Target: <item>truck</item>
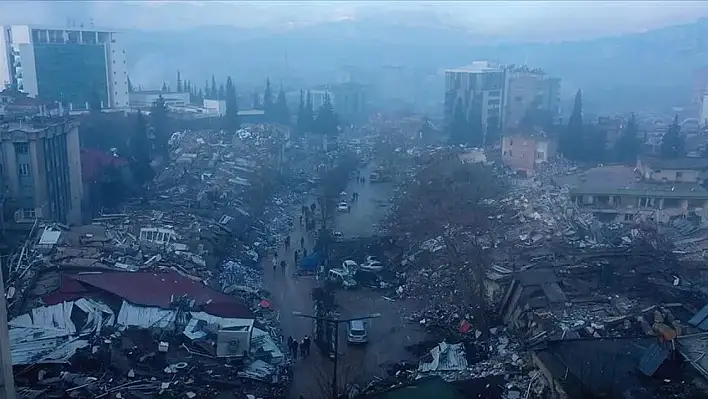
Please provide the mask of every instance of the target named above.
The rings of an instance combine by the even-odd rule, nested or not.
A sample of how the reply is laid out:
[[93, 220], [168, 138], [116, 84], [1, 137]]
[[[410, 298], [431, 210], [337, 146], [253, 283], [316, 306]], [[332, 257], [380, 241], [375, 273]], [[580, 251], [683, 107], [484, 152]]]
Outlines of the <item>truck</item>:
[[297, 266], [297, 275], [313, 275], [317, 274], [318, 266], [320, 262], [320, 256], [316, 253], [311, 254], [311, 255], [301, 258]]

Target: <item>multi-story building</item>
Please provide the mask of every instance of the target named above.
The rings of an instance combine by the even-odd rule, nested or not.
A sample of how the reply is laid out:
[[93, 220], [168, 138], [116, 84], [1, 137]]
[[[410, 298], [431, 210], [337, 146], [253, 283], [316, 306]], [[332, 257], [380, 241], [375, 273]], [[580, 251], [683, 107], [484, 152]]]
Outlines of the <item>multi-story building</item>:
[[309, 91], [313, 104], [313, 108], [315, 112], [324, 104], [328, 95], [334, 110], [344, 122], [352, 122], [360, 120], [366, 116], [366, 87], [362, 84], [351, 82], [341, 83], [319, 87]]
[[548, 162], [553, 159], [556, 153], [556, 141], [541, 130], [528, 129], [514, 133], [505, 135], [502, 140], [502, 162], [508, 167], [517, 172], [522, 172], [529, 176], [534, 174], [540, 164]]
[[509, 68], [509, 86], [505, 111], [506, 117], [506, 127], [517, 127], [529, 110], [535, 109], [549, 112], [551, 116], [555, 118], [559, 115], [560, 97], [560, 79], [547, 76], [543, 70], [539, 69], [531, 69], [525, 66]]
[[90, 101], [97, 95], [104, 107], [125, 107], [129, 105], [127, 68], [125, 50], [121, 44], [119, 34], [110, 31], [78, 28], [52, 28], [23, 25], [0, 26], [0, 85], [11, 85], [33, 97], [53, 101], [59, 101], [70, 104], [73, 109], [87, 108]]
[[4, 121], [0, 126], [0, 186], [3, 196], [3, 212], [12, 211], [16, 223], [31, 222], [37, 219], [70, 223], [81, 223], [82, 183], [78, 123], [64, 118], [46, 118], [36, 117], [31, 120]]
[[633, 222], [640, 221], [650, 221], [662, 223], [668, 223], [680, 218], [692, 220], [698, 225], [705, 226], [708, 221], [708, 192], [702, 184], [708, 174], [708, 160], [699, 158], [690, 158], [671, 160], [652, 158], [640, 159], [636, 168], [615, 165], [595, 168], [578, 174], [556, 178], [557, 182], [569, 186], [571, 198], [581, 209], [595, 214], [599, 220], [608, 222], [615, 221]]
[[460, 101], [468, 117], [481, 118], [481, 123], [485, 137], [493, 131], [500, 133], [504, 130], [506, 117], [504, 111], [509, 84], [509, 72], [507, 67], [488, 61], [476, 61], [472, 64], [461, 68], [446, 70], [445, 75], [445, 91], [444, 114], [446, 125], [452, 122], [456, 104]]

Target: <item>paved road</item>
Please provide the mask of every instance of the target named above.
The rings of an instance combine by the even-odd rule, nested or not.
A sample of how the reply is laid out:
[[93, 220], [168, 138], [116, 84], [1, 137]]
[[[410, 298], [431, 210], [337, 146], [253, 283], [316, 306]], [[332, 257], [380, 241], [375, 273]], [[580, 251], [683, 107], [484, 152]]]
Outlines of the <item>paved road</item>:
[[[375, 168], [375, 164], [370, 164], [361, 170], [361, 176], [365, 178], [365, 183], [360, 183], [355, 179], [351, 179], [346, 190], [348, 197], [347, 201], [351, 206], [351, 213], [340, 212], [336, 215], [334, 223], [337, 230], [343, 233], [345, 237], [358, 236], [368, 236], [374, 233], [375, 226], [385, 214], [390, 205], [390, 198], [393, 187], [393, 183], [371, 183], [369, 180], [369, 175]], [[351, 202], [351, 196], [353, 192], [359, 192], [359, 200], [356, 202]]]
[[[337, 297], [343, 316], [359, 316], [364, 314], [381, 313], [382, 317], [371, 322], [370, 335], [370, 345], [361, 347], [346, 345], [346, 326], [340, 328], [340, 349], [341, 357], [339, 371], [342, 384], [357, 379], [369, 380], [373, 375], [381, 374], [383, 365], [405, 358], [403, 346], [417, 341], [419, 333], [405, 328], [403, 318], [411, 304], [383, 299], [379, 293], [361, 290], [353, 292], [338, 292]], [[285, 338], [289, 335], [301, 340], [305, 335], [312, 335], [313, 327], [312, 320], [295, 316], [291, 312], [296, 311], [313, 314], [311, 290], [319, 284], [313, 277], [293, 277], [294, 267], [293, 250], [300, 247], [300, 237], [305, 237], [305, 245], [309, 252], [315, 243], [313, 237], [296, 225], [291, 234], [292, 248], [288, 251], [281, 247], [278, 251], [279, 258], [288, 261], [288, 268], [284, 274], [278, 265], [276, 272], [272, 271], [272, 253], [264, 262], [266, 286], [272, 294], [275, 307], [280, 311], [281, 325]], [[361, 184], [355, 179], [349, 182], [347, 190], [350, 199], [353, 192], [359, 192], [359, 202], [352, 203], [351, 213], [340, 213], [335, 216], [334, 225], [346, 236], [366, 236], [374, 233], [374, 226], [385, 213], [392, 187], [391, 183], [370, 183], [367, 178], [375, 166], [369, 165], [360, 171], [366, 182]], [[314, 398], [321, 397], [323, 391], [328, 389], [332, 366], [331, 362], [318, 353], [317, 347], [312, 344], [312, 357], [298, 360], [294, 367], [294, 381], [289, 397], [296, 399], [301, 395]]]

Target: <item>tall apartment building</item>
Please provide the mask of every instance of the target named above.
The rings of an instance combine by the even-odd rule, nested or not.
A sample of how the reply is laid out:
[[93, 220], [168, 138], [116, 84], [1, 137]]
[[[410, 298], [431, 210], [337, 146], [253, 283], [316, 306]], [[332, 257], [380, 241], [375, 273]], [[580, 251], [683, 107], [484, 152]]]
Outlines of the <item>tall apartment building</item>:
[[509, 70], [509, 82], [506, 106], [506, 127], [518, 127], [520, 122], [529, 110], [534, 109], [548, 111], [554, 117], [558, 116], [560, 103], [560, 79], [547, 76], [543, 70], [539, 69], [531, 69], [525, 66], [517, 67], [512, 66]]
[[0, 125], [0, 180], [3, 197], [3, 212], [12, 211], [16, 223], [31, 222], [38, 219], [68, 223], [80, 223], [81, 216], [82, 184], [78, 122], [62, 118], [45, 118], [35, 117], [29, 122], [24, 119], [8, 121]]
[[466, 114], [480, 116], [485, 136], [493, 130], [501, 133], [505, 126], [506, 115], [503, 111], [506, 105], [509, 82], [509, 71], [505, 66], [489, 61], [476, 61], [469, 65], [461, 68], [446, 70], [445, 75], [445, 90], [444, 113], [446, 125], [452, 121], [457, 102], [461, 101]]
[[119, 34], [110, 31], [78, 28], [65, 29], [23, 25], [0, 26], [0, 86], [11, 85], [31, 96], [51, 101], [61, 101], [71, 104], [72, 109], [85, 109], [95, 93], [100, 99], [104, 107], [125, 107], [129, 106], [126, 54], [125, 50], [121, 44]]

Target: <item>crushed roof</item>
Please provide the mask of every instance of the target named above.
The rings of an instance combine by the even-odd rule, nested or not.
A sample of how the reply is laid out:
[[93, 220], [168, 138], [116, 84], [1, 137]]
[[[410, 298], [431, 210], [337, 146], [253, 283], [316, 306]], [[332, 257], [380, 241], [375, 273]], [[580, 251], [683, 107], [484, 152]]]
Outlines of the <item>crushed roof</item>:
[[183, 276], [173, 271], [159, 273], [145, 272], [104, 272], [85, 274], [76, 274], [66, 275], [62, 282], [59, 292], [47, 295], [43, 299], [46, 303], [59, 302], [77, 297], [86, 297], [87, 288], [94, 288], [117, 296], [135, 305], [155, 307], [169, 309], [174, 297], [184, 295], [195, 301], [195, 306], [212, 315], [230, 318], [252, 318], [253, 314], [238, 298], [228, 295], [207, 286], [202, 283]]

